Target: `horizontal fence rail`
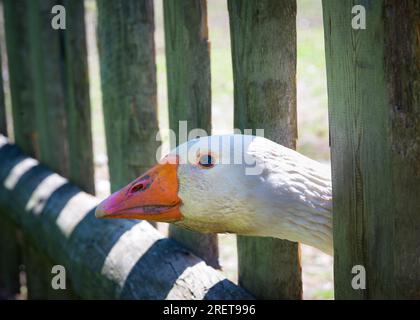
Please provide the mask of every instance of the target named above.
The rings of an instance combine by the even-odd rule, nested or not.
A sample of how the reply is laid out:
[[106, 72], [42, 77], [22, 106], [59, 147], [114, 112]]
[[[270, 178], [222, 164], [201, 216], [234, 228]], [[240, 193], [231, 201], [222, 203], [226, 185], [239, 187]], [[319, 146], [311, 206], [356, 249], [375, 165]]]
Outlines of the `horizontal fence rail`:
[[251, 295], [225, 278], [217, 271], [172, 240], [164, 237], [147, 222], [135, 222], [131, 220], [97, 220], [94, 216], [94, 210], [99, 200], [81, 190], [56, 173], [51, 171], [34, 159], [24, 155], [17, 146], [10, 144], [5, 136], [0, 136], [0, 214], [8, 216], [24, 232], [26, 241], [52, 259], [56, 264], [64, 266], [68, 278], [75, 293], [82, 298], [103, 299], [252, 299]]

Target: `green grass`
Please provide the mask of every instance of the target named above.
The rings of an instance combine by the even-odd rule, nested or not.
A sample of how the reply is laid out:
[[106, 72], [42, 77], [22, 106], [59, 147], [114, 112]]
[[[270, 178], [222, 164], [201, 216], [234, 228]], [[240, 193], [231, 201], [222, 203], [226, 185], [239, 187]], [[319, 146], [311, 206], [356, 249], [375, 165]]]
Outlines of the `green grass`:
[[298, 0], [298, 8], [297, 27], [298, 31], [297, 60], [298, 108], [298, 125], [299, 137], [297, 147], [298, 151], [312, 158], [323, 161], [329, 161], [328, 129], [326, 75], [324, 47], [324, 38], [321, 13], [321, 2], [316, 0]]
[[312, 296], [311, 299], [318, 300], [329, 300], [334, 299], [334, 292], [331, 290], [317, 290], [315, 291], [314, 291]]

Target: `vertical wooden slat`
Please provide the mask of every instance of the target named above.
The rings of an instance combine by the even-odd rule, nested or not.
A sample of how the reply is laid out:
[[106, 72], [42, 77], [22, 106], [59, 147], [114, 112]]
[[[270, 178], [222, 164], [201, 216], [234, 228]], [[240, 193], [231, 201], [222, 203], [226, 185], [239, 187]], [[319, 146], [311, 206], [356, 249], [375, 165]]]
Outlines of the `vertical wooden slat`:
[[[420, 18], [420, 2], [408, 0], [398, 1], [378, 1], [366, 2], [366, 29], [353, 29], [351, 22], [354, 16], [351, 12], [355, 1], [343, 1], [323, 0], [331, 140], [334, 213], [334, 266], [335, 296], [339, 299], [378, 299], [391, 298], [420, 299], [420, 150], [419, 146], [420, 126], [420, 50], [419, 32]], [[352, 268], [356, 265], [362, 265], [366, 271], [366, 290], [352, 288]]]
[[51, 278], [52, 276], [51, 271], [52, 265], [46, 256], [45, 256], [33, 245], [29, 239], [24, 238], [22, 247], [23, 255], [23, 262], [25, 266], [26, 281], [28, 290], [27, 297], [29, 299], [44, 299], [51, 298], [51, 294], [55, 292], [51, 289]]
[[65, 30], [54, 30], [51, 25], [52, 16], [51, 8], [60, 2], [56, 0], [12, 1], [5, 0], [4, 5], [5, 25], [12, 100], [12, 110], [16, 143], [27, 153], [38, 158], [53, 169], [69, 178], [88, 192], [94, 192], [94, 183], [88, 76], [87, 71], [87, 59], [83, 0], [65, 1], [67, 22]]
[[206, 130], [210, 135], [211, 127], [211, 86], [210, 63], [210, 46], [208, 37], [207, 14], [207, 5], [205, 0], [179, 0], [175, 1], [163, 0], [164, 18], [165, 44], [168, 85], [169, 115], [170, 127], [178, 136], [179, 126], [179, 121], [187, 121], [188, 129], [194, 129], [198, 128]]
[[[187, 121], [187, 130], [198, 129], [204, 129], [209, 135], [211, 130], [211, 87], [210, 64], [210, 52], [207, 25], [207, 5], [205, 0], [180, 0], [176, 1], [163, 0], [164, 14], [166, 61], [167, 67], [169, 118], [170, 127], [176, 134], [179, 140], [179, 121]], [[217, 235], [206, 235], [179, 228], [171, 224], [169, 234], [206, 261], [210, 265], [218, 267], [218, 250]], [[177, 141], [181, 143], [185, 141]]]
[[16, 230], [16, 226], [7, 218], [3, 212], [0, 212], [0, 297], [9, 299], [13, 299], [20, 292], [19, 269], [21, 260], [20, 253], [20, 248], [17, 239]]
[[[57, 172], [80, 184], [85, 190], [93, 192], [93, 165], [87, 73], [84, 22], [83, 0], [64, 2], [66, 6], [66, 30], [54, 30], [51, 25], [52, 15], [51, 10], [53, 6], [62, 2], [54, 0], [5, 1], [6, 32], [12, 99], [15, 141], [28, 153], [35, 156]], [[24, 251], [24, 259], [28, 273], [37, 271], [37, 276], [28, 274], [28, 295], [37, 298], [58, 297], [73, 297], [71, 287], [64, 292], [51, 290], [51, 267], [53, 263], [50, 257], [43, 257], [41, 253], [25, 246]], [[69, 154], [69, 141], [73, 144]]]
[[[234, 127], [240, 129], [264, 129], [265, 137], [291, 148], [295, 148], [297, 135], [296, 112], [296, 2], [288, 0], [255, 0], [243, 1], [229, 0], [228, 4], [230, 21], [234, 83]], [[270, 238], [243, 237], [238, 237], [239, 284], [260, 299], [302, 299], [302, 287], [299, 244]]]
[[[56, 0], [35, 0], [28, 2], [29, 41], [31, 56], [32, 75], [36, 113], [35, 114], [36, 124], [39, 146], [39, 159], [53, 170], [66, 177], [69, 177], [69, 159], [66, 120], [65, 90], [64, 86], [65, 82], [64, 68], [65, 60], [63, 53], [64, 49], [64, 30], [54, 30], [51, 25], [51, 20], [53, 16], [50, 9], [56, 4]], [[67, 17], [67, 20], [72, 20]]]
[[[18, 294], [20, 289], [19, 276], [19, 267], [20, 263], [19, 250], [19, 246], [16, 239], [16, 227], [0, 212], [0, 299], [5, 298], [14, 298]], [[2, 63], [1, 54], [0, 57], [0, 134], [7, 136], [8, 134], [7, 130], [6, 115], [3, 80]]]
[[71, 281], [67, 276], [65, 280], [66, 288], [64, 289], [54, 289], [51, 283], [55, 274], [51, 273], [52, 268], [55, 264], [50, 257], [49, 257], [32, 243], [31, 238], [25, 237], [23, 241], [23, 262], [25, 265], [26, 279], [28, 290], [27, 299], [51, 299], [55, 300], [60, 299], [77, 299], [79, 298], [72, 288]]
[[[93, 154], [91, 132], [88, 77], [87, 72], [87, 56], [84, 23], [84, 5], [82, 0], [60, 2], [56, 0], [37, 0], [29, 2], [29, 29], [32, 70], [34, 85], [34, 92], [39, 150], [39, 159], [59, 174], [63, 175], [89, 192], [94, 192]], [[46, 256], [25, 238], [24, 257], [26, 267], [29, 298], [77, 298], [68, 283], [66, 290], [54, 290], [51, 286], [53, 260]], [[56, 30], [52, 28], [51, 23], [53, 16], [50, 9], [57, 4], [64, 4], [66, 11], [66, 30]]]
[[93, 145], [92, 138], [91, 115], [89, 87], [89, 79], [87, 57], [87, 47], [86, 38], [84, 0], [65, 0], [63, 3], [66, 9], [67, 21], [66, 29], [64, 33], [64, 54], [65, 62], [64, 66], [65, 80], [66, 115], [69, 153], [69, 176], [71, 181], [77, 185], [83, 190], [95, 194], [94, 177]]
[[[16, 226], [6, 218], [0, 210], [0, 299], [5, 298], [13, 298], [20, 292], [19, 273], [20, 258], [19, 253], [19, 246], [16, 237]], [[8, 134], [7, 130], [6, 113], [4, 91], [3, 80], [2, 63], [1, 54], [0, 56], [0, 134], [7, 136]]]
[[4, 92], [3, 80], [2, 63], [2, 58], [0, 53], [0, 134], [5, 135], [3, 136], [8, 136], [7, 128], [6, 115], [5, 99]]
[[[25, 31], [29, 34], [29, 46], [32, 69], [31, 70], [33, 85], [33, 96], [36, 111], [32, 120], [36, 119], [36, 129], [39, 147], [38, 158], [54, 170], [68, 178], [87, 192], [94, 193], [93, 153], [91, 127], [89, 89], [86, 42], [84, 16], [84, 0], [66, 1], [62, 2], [55, 0], [35, 0], [28, 2], [27, 12], [29, 26]], [[62, 3], [66, 9], [66, 30], [56, 30], [52, 28], [51, 21], [54, 15], [50, 12], [53, 6]]]
[[[5, 0], [3, 3], [3, 10], [5, 26], [5, 36], [7, 49], [9, 78], [11, 93], [13, 121], [15, 143], [29, 155], [35, 156], [37, 147], [36, 126], [34, 119], [35, 115], [35, 106], [33, 98], [33, 84], [31, 80], [31, 67], [30, 62], [29, 39], [27, 31], [28, 22], [27, 15], [27, 3], [23, 0]], [[7, 220], [0, 211], [2, 216], [0, 221], [1, 235], [0, 255], [1, 265], [1, 273], [3, 277], [1, 280], [1, 286], [5, 291], [7, 298], [12, 298], [20, 291], [19, 268], [21, 261], [21, 249], [17, 240], [16, 233], [16, 229], [12, 223]]]
[[98, 45], [100, 57], [100, 62], [103, 104], [111, 186], [111, 190], [114, 191], [124, 186], [155, 164], [158, 145], [156, 135], [158, 131], [157, 110], [157, 92], [154, 35], [154, 15], [153, 0], [120, 0], [114, 1], [98, 0]]
[[7, 49], [9, 77], [11, 94], [14, 133], [15, 143], [27, 154], [31, 156], [38, 156], [37, 138], [35, 116], [35, 106], [33, 90], [34, 85], [32, 79], [30, 52], [28, 26], [28, 2], [24, 0], [3, 0], [4, 9], [5, 33]]
[[[19, 247], [16, 238], [16, 229], [14, 225], [3, 216], [0, 211], [1, 218], [0, 216], [0, 298], [13, 298], [18, 293], [20, 288], [19, 281], [19, 266], [20, 262], [19, 257]], [[7, 131], [6, 114], [4, 94], [2, 65], [1, 56], [0, 54], [0, 134], [6, 136], [8, 135]]]

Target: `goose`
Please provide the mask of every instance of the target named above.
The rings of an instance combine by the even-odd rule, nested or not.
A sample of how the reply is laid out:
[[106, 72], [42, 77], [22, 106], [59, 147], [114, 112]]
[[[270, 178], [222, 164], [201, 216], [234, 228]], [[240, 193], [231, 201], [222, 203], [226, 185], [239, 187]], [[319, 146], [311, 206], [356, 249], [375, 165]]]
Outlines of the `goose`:
[[319, 163], [295, 151], [260, 136], [231, 134], [201, 137], [190, 140], [180, 145], [163, 158], [152, 168], [120, 190], [112, 194], [98, 205], [95, 212], [96, 218], [120, 218], [167, 222], [192, 230], [204, 233], [233, 233], [241, 235], [278, 238], [302, 243], [319, 249], [332, 256], [332, 197], [331, 176], [329, 167]]

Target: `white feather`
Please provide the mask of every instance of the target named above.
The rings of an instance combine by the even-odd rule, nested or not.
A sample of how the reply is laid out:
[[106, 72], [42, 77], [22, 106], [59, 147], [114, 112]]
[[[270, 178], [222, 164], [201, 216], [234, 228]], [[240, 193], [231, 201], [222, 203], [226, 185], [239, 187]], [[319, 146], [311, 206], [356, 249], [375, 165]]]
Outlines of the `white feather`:
[[[329, 168], [298, 153], [264, 138], [246, 135], [222, 135], [193, 139], [170, 152], [179, 156], [181, 163], [178, 168], [179, 194], [183, 204], [181, 209], [184, 219], [176, 223], [187, 228], [203, 232], [226, 232], [256, 236], [267, 236], [301, 242], [318, 248], [327, 253], [332, 255], [332, 241], [331, 178]], [[197, 165], [199, 155], [210, 153], [218, 160], [213, 168], [205, 169]]]

